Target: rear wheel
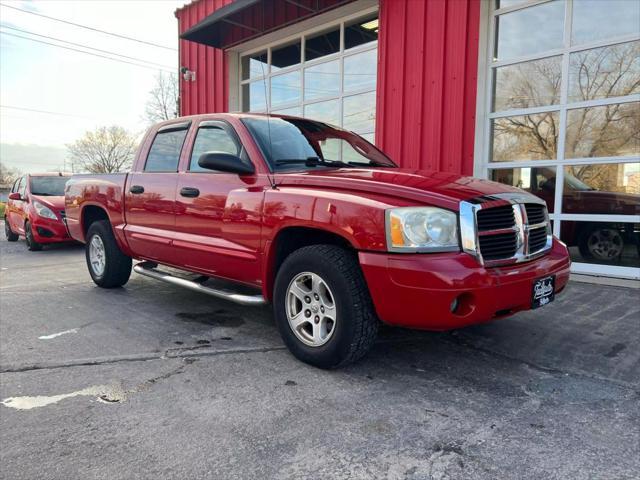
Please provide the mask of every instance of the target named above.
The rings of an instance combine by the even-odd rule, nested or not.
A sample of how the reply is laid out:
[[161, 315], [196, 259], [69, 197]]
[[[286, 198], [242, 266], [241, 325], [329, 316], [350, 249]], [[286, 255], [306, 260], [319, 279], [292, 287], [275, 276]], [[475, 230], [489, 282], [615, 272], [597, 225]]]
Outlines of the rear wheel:
[[11, 242], [15, 242], [19, 239], [19, 235], [13, 232], [10, 226], [7, 218], [5, 216], [4, 220], [5, 224], [5, 234], [7, 241]]
[[356, 258], [351, 252], [333, 245], [314, 245], [299, 249], [286, 258], [277, 274], [274, 293], [274, 311], [278, 328], [285, 343], [294, 356], [307, 363], [322, 368], [337, 368], [353, 362], [364, 356], [374, 344], [377, 333], [378, 323], [368, 289]]
[[42, 244], [38, 243], [34, 238], [33, 234], [32, 227], [28, 220], [25, 224], [25, 237], [28, 250], [33, 251], [38, 251], [42, 250]]
[[105, 288], [112, 288], [119, 287], [127, 283], [131, 273], [132, 266], [132, 262], [131, 258], [123, 253], [118, 246], [109, 222], [105, 220], [92, 223], [88, 230], [86, 239], [85, 252], [86, 259], [89, 272], [94, 282], [99, 286]]

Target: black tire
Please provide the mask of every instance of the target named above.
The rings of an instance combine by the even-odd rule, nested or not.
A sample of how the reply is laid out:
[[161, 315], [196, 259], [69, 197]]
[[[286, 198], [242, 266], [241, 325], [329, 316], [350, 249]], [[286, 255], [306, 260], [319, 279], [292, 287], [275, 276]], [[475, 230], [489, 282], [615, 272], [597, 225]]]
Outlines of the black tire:
[[[274, 292], [274, 314], [279, 331], [285, 343], [293, 355], [303, 362], [325, 369], [338, 368], [359, 360], [371, 349], [377, 336], [378, 322], [365, 280], [355, 255], [345, 249], [332, 245], [312, 245], [295, 251], [286, 258], [277, 273]], [[304, 272], [309, 272], [320, 276], [332, 292], [336, 311], [335, 329], [326, 343], [320, 346], [309, 346], [299, 339], [290, 325], [287, 316], [287, 292], [294, 278]]]
[[25, 237], [27, 246], [29, 251], [39, 251], [43, 249], [43, 245], [39, 243], [34, 239], [33, 234], [32, 227], [29, 221], [26, 221], [25, 226]]
[[[579, 251], [583, 259], [594, 259], [600, 261], [609, 261], [617, 259], [622, 253], [624, 249], [624, 236], [618, 229], [611, 225], [603, 223], [599, 224], [588, 224], [579, 234], [578, 243]], [[604, 242], [605, 246], [594, 247], [599, 237]]]
[[[110, 224], [107, 220], [93, 222], [87, 232], [85, 248], [85, 254], [88, 270], [95, 284], [103, 288], [113, 288], [120, 287], [126, 284], [130, 276], [132, 268], [132, 259], [123, 253], [118, 246]], [[90, 259], [90, 250], [94, 237], [98, 237], [104, 248], [104, 268], [102, 272], [95, 270]]]
[[11, 242], [15, 242], [19, 239], [19, 235], [13, 232], [10, 226], [7, 218], [5, 216], [4, 220], [5, 224], [5, 234], [7, 241]]

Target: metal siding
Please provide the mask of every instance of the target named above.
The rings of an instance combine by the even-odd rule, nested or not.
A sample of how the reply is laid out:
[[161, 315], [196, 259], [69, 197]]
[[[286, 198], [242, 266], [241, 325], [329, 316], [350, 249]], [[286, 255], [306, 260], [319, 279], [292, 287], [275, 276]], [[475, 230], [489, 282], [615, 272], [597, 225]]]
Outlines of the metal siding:
[[[224, 112], [228, 111], [228, 63], [225, 53], [221, 50], [184, 40], [180, 40], [179, 54], [180, 64], [196, 72], [196, 82], [186, 82], [180, 73], [180, 91], [181, 95], [180, 110], [181, 115]], [[176, 12], [180, 33], [184, 32], [218, 9], [234, 0], [201, 0], [187, 5]]]
[[380, 34], [378, 80], [378, 114], [376, 120], [376, 142], [403, 167], [469, 174], [473, 173], [473, 152], [480, 10], [480, 0], [380, 0]]

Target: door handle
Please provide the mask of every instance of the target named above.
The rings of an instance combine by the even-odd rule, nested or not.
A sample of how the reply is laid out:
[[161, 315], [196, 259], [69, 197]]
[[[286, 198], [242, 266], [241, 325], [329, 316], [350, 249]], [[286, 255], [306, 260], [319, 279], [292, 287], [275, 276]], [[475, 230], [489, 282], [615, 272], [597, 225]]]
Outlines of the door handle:
[[144, 187], [139, 185], [134, 185], [130, 187], [130, 193], [135, 194], [140, 194], [144, 193]]
[[180, 191], [180, 195], [184, 197], [189, 197], [191, 198], [198, 197], [200, 193], [199, 189], [192, 187], [183, 187]]

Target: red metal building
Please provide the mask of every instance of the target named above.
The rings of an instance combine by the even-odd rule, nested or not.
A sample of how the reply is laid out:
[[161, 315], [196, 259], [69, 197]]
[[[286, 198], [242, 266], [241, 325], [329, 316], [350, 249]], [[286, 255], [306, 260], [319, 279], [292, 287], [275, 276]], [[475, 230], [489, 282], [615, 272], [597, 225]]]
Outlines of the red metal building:
[[[254, 111], [301, 115], [339, 125], [372, 140], [403, 167], [474, 175], [518, 186], [545, 198], [553, 221], [554, 233], [570, 244], [575, 272], [640, 278], [640, 63], [640, 1], [619, 0], [195, 0], [177, 11], [180, 37], [180, 91], [182, 115], [211, 112]], [[583, 192], [602, 191], [598, 201], [590, 200]]]
[[[202, 33], [195, 39], [202, 43], [185, 40], [180, 41], [181, 64], [197, 72], [195, 82], [181, 80], [181, 114], [186, 115], [199, 113], [229, 111], [229, 55], [223, 50], [253, 38], [258, 33], [273, 32], [352, 3], [361, 3], [361, 10], [379, 9], [379, 25], [375, 119], [375, 142], [403, 166], [471, 174], [473, 169], [474, 126], [477, 77], [480, 0], [441, 1], [385, 0], [379, 2], [354, 2], [347, 0], [318, 1], [314, 0], [246, 2], [233, 2], [229, 0], [198, 0], [177, 11], [181, 35], [226, 6], [243, 5], [216, 22], [200, 27], [199, 33], [207, 29], [229, 29], [218, 38]], [[210, 47], [206, 43], [217, 44], [224, 48]]]

